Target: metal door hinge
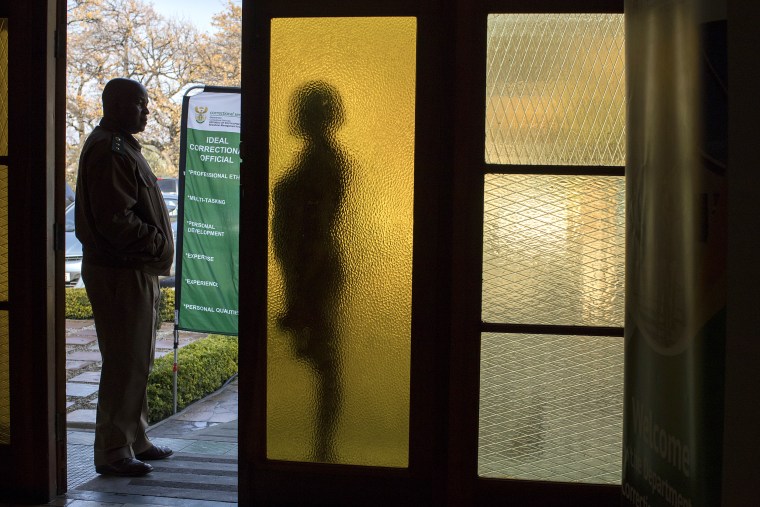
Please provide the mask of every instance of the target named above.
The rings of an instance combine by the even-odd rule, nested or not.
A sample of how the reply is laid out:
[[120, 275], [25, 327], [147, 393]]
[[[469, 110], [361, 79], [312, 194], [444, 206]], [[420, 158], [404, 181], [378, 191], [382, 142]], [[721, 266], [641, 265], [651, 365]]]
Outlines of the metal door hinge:
[[58, 29], [54, 31], [54, 58], [58, 59], [61, 55], [62, 42], [61, 39], [61, 33], [62, 31]]
[[66, 422], [65, 414], [57, 413], [55, 415], [55, 422], [56, 430], [55, 428], [56, 436], [56, 442], [60, 443], [66, 441], [66, 426], [65, 422]]
[[60, 251], [65, 250], [65, 228], [63, 224], [55, 223], [53, 225], [53, 247], [54, 251]]

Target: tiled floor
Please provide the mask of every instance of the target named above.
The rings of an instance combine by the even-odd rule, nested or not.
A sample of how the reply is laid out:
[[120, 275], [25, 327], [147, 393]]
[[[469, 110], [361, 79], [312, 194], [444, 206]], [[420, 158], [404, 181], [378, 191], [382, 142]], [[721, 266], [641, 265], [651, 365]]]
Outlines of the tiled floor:
[[68, 456], [69, 492], [47, 505], [83, 507], [152, 506], [228, 507], [237, 503], [237, 381], [235, 380], [216, 393], [194, 404], [172, 417], [152, 427], [148, 434], [156, 444], [170, 446], [176, 453], [169, 459], [153, 463], [154, 471], [146, 477], [135, 479], [97, 476], [94, 471], [92, 461], [93, 429], [73, 429], [68, 432]]
[[[67, 413], [68, 433], [68, 492], [47, 505], [80, 507], [167, 506], [214, 507], [235, 505], [237, 497], [237, 384], [236, 379], [215, 393], [150, 428], [149, 435], [157, 445], [167, 445], [175, 451], [174, 456], [160, 462], [152, 462], [155, 470], [146, 477], [135, 479], [97, 476], [92, 461], [97, 387], [100, 376], [100, 358], [93, 322], [89, 320], [71, 321], [67, 322]], [[156, 357], [170, 353], [173, 347], [173, 325], [165, 324], [157, 334]], [[180, 347], [206, 336], [204, 334], [181, 331], [180, 336]]]

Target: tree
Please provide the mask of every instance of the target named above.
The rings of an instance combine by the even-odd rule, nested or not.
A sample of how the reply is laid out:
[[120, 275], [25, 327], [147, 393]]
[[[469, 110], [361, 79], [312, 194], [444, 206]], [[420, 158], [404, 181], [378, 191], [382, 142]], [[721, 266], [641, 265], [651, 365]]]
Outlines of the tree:
[[143, 0], [68, 0], [67, 126], [67, 182], [75, 183], [78, 159], [85, 138], [102, 117], [100, 95], [106, 82], [114, 77], [127, 77], [141, 82], [147, 88], [150, 99], [150, 119], [146, 132], [139, 136], [146, 156], [158, 175], [177, 175], [179, 163], [179, 149], [181, 118], [181, 95], [187, 87], [201, 80], [202, 75], [197, 56], [203, 41], [194, 26], [187, 22], [164, 18]]
[[205, 84], [213, 84], [217, 86], [240, 86], [241, 78], [242, 15], [242, 8], [238, 1], [228, 0], [223, 11], [213, 16], [211, 25], [216, 29], [212, 35], [202, 34], [203, 42], [199, 55], [202, 66], [200, 70]]

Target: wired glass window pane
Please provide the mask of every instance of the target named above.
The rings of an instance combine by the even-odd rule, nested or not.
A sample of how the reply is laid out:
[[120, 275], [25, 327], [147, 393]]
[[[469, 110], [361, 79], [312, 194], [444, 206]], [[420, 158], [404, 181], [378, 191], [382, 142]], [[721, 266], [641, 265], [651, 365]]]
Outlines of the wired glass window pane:
[[[8, 311], [0, 311], [0, 444], [10, 444], [10, 398], [9, 363], [9, 338]], [[6, 157], [8, 153], [8, 20], [0, 17], [0, 157]], [[9, 295], [8, 289], [8, 165], [0, 165], [0, 302], [7, 303]]]
[[0, 156], [8, 156], [8, 22], [7, 18], [0, 18]]
[[571, 482], [618, 484], [621, 478], [623, 407], [623, 340], [617, 337], [603, 337], [483, 333], [482, 338], [480, 416], [478, 474], [484, 477]]
[[502, 164], [584, 165], [623, 166], [625, 154], [625, 134], [624, 22], [621, 14], [490, 14], [488, 20], [485, 159], [487, 163]]
[[482, 290], [482, 321], [498, 323], [604, 326], [623, 326], [624, 284], [625, 183], [623, 177], [611, 177], [489, 174], [485, 175]]
[[5, 445], [10, 444], [10, 390], [9, 367], [9, 332], [8, 311], [0, 311], [0, 443]]
[[9, 297], [9, 289], [8, 284], [9, 268], [8, 257], [9, 259], [8, 230], [8, 167], [4, 165], [0, 165], [0, 302], [7, 302]]
[[271, 28], [270, 168], [270, 227], [267, 364], [267, 455], [269, 459], [396, 467], [408, 467], [410, 391], [412, 247], [416, 70], [416, 18], [273, 18]]

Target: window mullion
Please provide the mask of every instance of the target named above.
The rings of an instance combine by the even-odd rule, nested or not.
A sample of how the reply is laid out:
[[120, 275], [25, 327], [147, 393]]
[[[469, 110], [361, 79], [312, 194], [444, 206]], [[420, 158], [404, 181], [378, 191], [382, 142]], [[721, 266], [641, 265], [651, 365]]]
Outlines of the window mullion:
[[525, 324], [482, 322], [481, 323], [481, 332], [497, 333], [528, 334], [572, 335], [577, 336], [599, 336], [624, 337], [623, 327], [609, 326], [587, 326], [565, 325]]

